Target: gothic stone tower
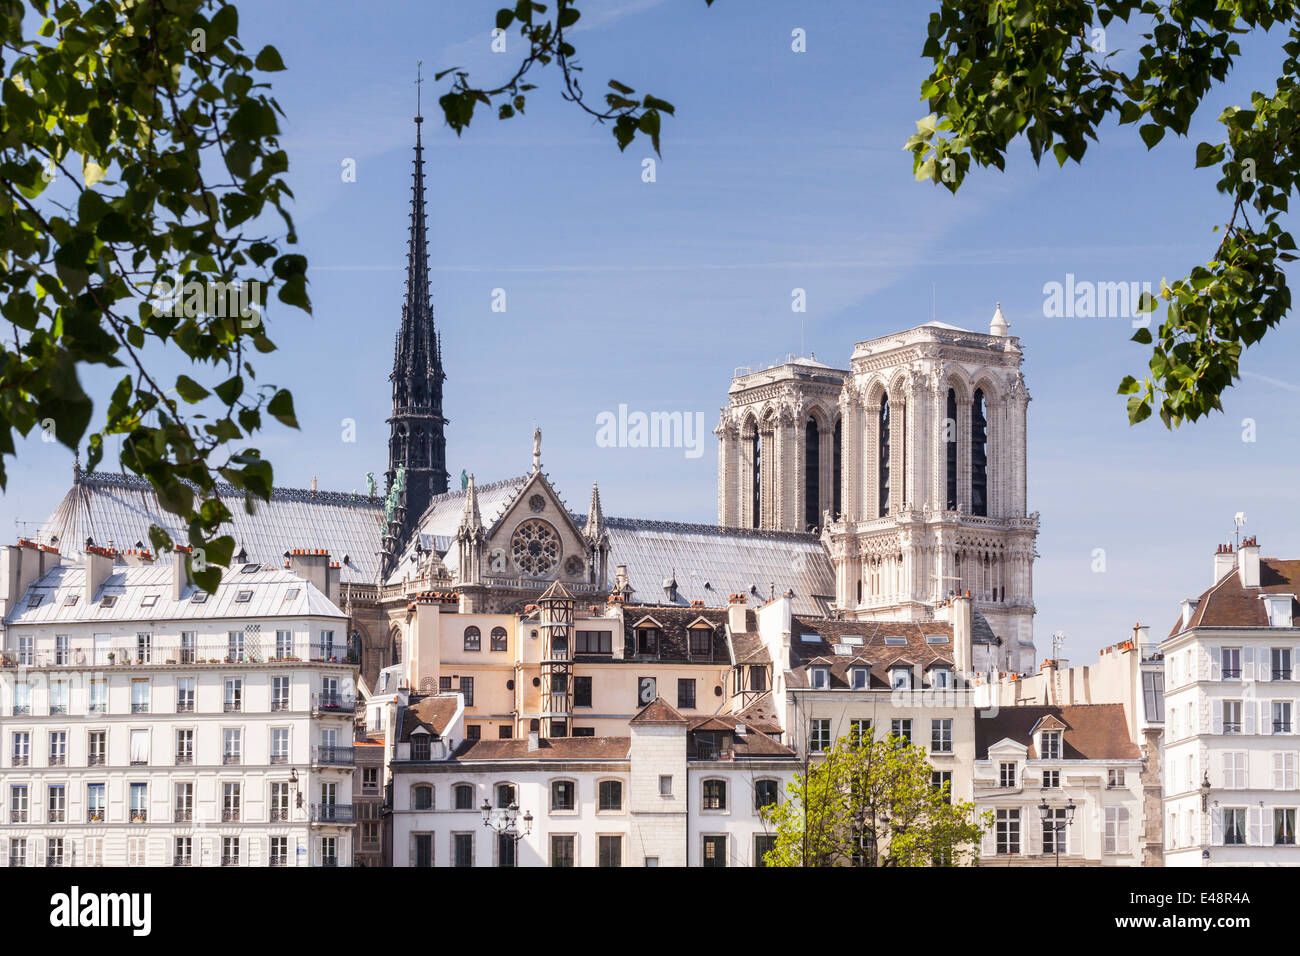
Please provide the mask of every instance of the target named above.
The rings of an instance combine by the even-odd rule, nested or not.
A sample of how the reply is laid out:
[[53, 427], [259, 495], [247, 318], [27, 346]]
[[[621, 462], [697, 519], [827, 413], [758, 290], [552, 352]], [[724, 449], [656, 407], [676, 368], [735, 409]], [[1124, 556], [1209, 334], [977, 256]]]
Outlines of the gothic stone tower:
[[396, 339], [394, 364], [390, 379], [393, 389], [393, 410], [390, 418], [389, 465], [386, 475], [387, 487], [391, 488], [398, 468], [405, 467], [405, 488], [402, 515], [403, 524], [395, 552], [400, 553], [433, 496], [447, 491], [448, 483], [442, 400], [445, 376], [442, 364], [440, 342], [435, 326], [430, 298], [421, 130], [422, 116], [417, 115], [413, 189], [411, 205], [406, 292], [400, 326]]
[[[836, 571], [836, 612], [849, 619], [927, 621], [948, 595], [968, 591], [1001, 643], [997, 663], [1016, 672], [1034, 669], [1032, 572], [1039, 516], [1026, 511], [1026, 412], [1029, 399], [1021, 372], [1022, 353], [998, 307], [986, 335], [935, 323], [857, 344], [847, 372], [804, 360], [734, 378], [719, 428], [719, 517], [722, 524], [800, 531], [817, 525]], [[822, 519], [812, 521], [814, 493]]]

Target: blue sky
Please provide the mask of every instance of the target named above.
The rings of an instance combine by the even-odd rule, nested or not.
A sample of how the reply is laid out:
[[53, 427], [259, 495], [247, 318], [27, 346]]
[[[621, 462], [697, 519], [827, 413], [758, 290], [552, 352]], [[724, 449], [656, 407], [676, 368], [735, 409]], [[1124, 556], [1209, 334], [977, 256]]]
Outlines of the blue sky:
[[[1141, 620], [1163, 635], [1183, 598], [1207, 588], [1214, 545], [1231, 537], [1233, 513], [1244, 510], [1267, 555], [1300, 555], [1296, 486], [1300, 328], [1292, 320], [1245, 356], [1246, 377], [1225, 399], [1225, 414], [1169, 434], [1157, 422], [1130, 429], [1115, 385], [1146, 366], [1127, 319], [1044, 319], [1043, 284], [1065, 278], [1160, 283], [1209, 258], [1228, 205], [1214, 190], [1215, 173], [1193, 169], [1195, 142], [1217, 137], [1217, 112], [1272, 84], [1280, 37], [1249, 38], [1240, 69], [1207, 103], [1189, 140], [1168, 138], [1149, 154], [1133, 128], [1108, 127], [1081, 166], [1034, 165], [1020, 143], [1003, 171], [976, 171], [957, 195], [914, 181], [904, 144], [919, 117], [927, 1], [797, 3], [785, 0], [587, 0], [577, 42], [593, 94], [611, 77], [674, 102], [654, 183], [641, 182], [642, 142], [620, 155], [609, 133], [560, 100], [556, 74], [542, 74], [525, 116], [502, 123], [482, 113], [460, 140], [440, 122], [435, 83], [424, 85], [433, 300], [447, 367], [448, 469], [490, 480], [528, 469], [534, 423], [544, 428], [543, 463], [571, 507], [585, 509], [591, 481], [598, 478], [608, 514], [716, 521], [716, 451], [691, 460], [680, 450], [598, 448], [595, 416], [618, 408], [702, 412], [711, 430], [735, 367], [770, 364], [804, 348], [844, 366], [856, 342], [930, 320], [983, 330], [998, 300], [1022, 345], [1030, 394], [1029, 507], [1042, 515], [1035, 580], [1039, 656], [1060, 629], [1070, 658], [1085, 663]], [[517, 37], [505, 57], [489, 52], [493, 2], [353, 4], [281, 0], [245, 6], [240, 33], [250, 49], [274, 42], [290, 69], [274, 77], [274, 92], [288, 115], [284, 134], [315, 315], [270, 314], [278, 354], [259, 363], [259, 377], [293, 389], [303, 432], [271, 429], [255, 443], [276, 464], [276, 484], [353, 490], [386, 466], [387, 378], [403, 292], [416, 60], [432, 73], [456, 65], [487, 83], [516, 63]], [[32, 439], [21, 444], [0, 509], [4, 527], [31, 531], [63, 495], [72, 474], [67, 449]], [[792, 288], [807, 290], [807, 314], [790, 312]], [[1133, 36], [1112, 28], [1109, 46], [1134, 48]], [[807, 52], [791, 52], [792, 29], [806, 31]], [[342, 442], [342, 419], [356, 420], [356, 442]], [[356, 160], [357, 182], [342, 182], [341, 163]], [[496, 288], [506, 290], [506, 313], [490, 311]], [[1254, 419], [1257, 441], [1242, 442], [1242, 419]], [[1105, 549], [1106, 572], [1092, 571], [1095, 548]], [[106, 397], [107, 375], [85, 376]]]

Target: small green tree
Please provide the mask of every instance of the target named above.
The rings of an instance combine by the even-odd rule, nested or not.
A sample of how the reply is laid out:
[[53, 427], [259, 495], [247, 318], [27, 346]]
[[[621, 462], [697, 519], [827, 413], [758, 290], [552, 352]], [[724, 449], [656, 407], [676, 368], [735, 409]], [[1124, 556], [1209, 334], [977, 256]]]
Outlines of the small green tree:
[[788, 800], [764, 810], [765, 819], [774, 826], [776, 839], [764, 862], [777, 867], [974, 865], [978, 861], [979, 841], [991, 821], [990, 813], [978, 814], [972, 802], [952, 802], [947, 783], [936, 789], [925, 750], [894, 737], [878, 740], [847, 737], [839, 739], [823, 759], [798, 775], [787, 787]]

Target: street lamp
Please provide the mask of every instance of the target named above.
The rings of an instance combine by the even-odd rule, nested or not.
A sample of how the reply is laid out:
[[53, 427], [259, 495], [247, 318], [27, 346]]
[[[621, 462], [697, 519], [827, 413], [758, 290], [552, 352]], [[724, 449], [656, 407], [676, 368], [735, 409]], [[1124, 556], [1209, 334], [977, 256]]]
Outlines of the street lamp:
[[1053, 808], [1044, 799], [1038, 807], [1045, 832], [1049, 829], [1053, 834], [1053, 843], [1055, 854], [1055, 865], [1059, 868], [1059, 862], [1061, 834], [1072, 822], [1076, 807], [1071, 798], [1064, 808], [1066, 815], [1064, 819], [1057, 817]]
[[[483, 816], [483, 826], [492, 828], [499, 837], [506, 837], [512, 840], [511, 847], [517, 847], [518, 841], [530, 833], [533, 820], [532, 812], [526, 811], [522, 817], [523, 829], [521, 833], [517, 825], [520, 820], [518, 814], [519, 808], [517, 803], [513, 802], [507, 807], [494, 809], [486, 798], [480, 809]], [[515, 852], [517, 860], [517, 848]]]
[[1205, 812], [1208, 810], [1209, 799], [1211, 792], [1211, 784], [1206, 773], [1199, 788], [1201, 799], [1202, 811]]

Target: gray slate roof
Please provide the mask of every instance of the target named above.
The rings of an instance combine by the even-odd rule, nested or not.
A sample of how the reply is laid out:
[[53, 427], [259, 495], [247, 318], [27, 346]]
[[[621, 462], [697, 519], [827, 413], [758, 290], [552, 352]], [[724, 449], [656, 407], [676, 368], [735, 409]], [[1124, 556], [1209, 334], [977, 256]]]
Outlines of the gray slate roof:
[[[378, 581], [383, 514], [383, 499], [335, 492], [274, 488], [272, 501], [259, 503], [253, 516], [246, 512], [242, 495], [230, 485], [218, 484], [218, 493], [233, 516], [225, 530], [235, 538], [235, 553], [244, 548], [249, 562], [281, 565], [286, 549], [328, 549], [332, 560], [342, 562], [340, 580], [347, 583], [372, 584]], [[150, 548], [149, 524], [157, 524], [169, 532], [177, 543], [186, 543], [187, 536], [177, 517], [162, 509], [151, 486], [142, 478], [117, 474], [81, 474], [38, 533], [37, 542], [56, 546], [64, 556], [83, 554], [87, 536], [99, 547], [132, 548], [137, 541]], [[160, 555], [160, 561], [169, 562], [170, 555]]]

